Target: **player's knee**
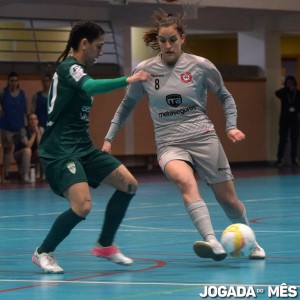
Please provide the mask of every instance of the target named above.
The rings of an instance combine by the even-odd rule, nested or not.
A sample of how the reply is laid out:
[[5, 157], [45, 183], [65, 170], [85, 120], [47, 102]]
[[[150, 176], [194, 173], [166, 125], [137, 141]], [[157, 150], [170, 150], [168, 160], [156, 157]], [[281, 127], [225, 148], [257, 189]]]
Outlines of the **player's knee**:
[[135, 194], [137, 190], [138, 186], [138, 184], [137, 180], [133, 177], [128, 183], [127, 186], [127, 190], [125, 192], [129, 194]]
[[75, 206], [77, 207], [72, 209], [80, 216], [85, 218], [90, 212], [92, 208], [92, 203], [91, 199], [87, 198], [86, 198], [79, 204], [81, 205]]
[[180, 177], [175, 180], [175, 184], [178, 186], [179, 190], [183, 193], [190, 190], [191, 189], [193, 184], [192, 181], [188, 180], [188, 178], [184, 177]]

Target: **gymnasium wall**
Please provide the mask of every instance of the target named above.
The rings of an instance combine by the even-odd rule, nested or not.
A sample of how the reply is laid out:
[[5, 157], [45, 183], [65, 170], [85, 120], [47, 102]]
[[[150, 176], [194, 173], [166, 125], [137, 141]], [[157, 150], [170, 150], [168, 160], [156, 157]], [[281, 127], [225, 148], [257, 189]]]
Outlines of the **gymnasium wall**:
[[[238, 144], [232, 144], [227, 138], [225, 132], [225, 122], [222, 107], [219, 102], [213, 95], [209, 95], [208, 107], [208, 114], [213, 121], [229, 159], [232, 162], [254, 162], [267, 160], [266, 147], [266, 119], [265, 80], [244, 80], [242, 81], [224, 81], [227, 87], [234, 97], [238, 108], [238, 126], [247, 136], [246, 142]], [[138, 104], [129, 121], [116, 137], [113, 143], [113, 154], [119, 156], [151, 156], [155, 155], [155, 146], [152, 121], [148, 109], [147, 99], [145, 98]], [[90, 116], [91, 125], [90, 130], [91, 136], [95, 145], [101, 147], [105, 135], [109, 127], [113, 115], [124, 95], [126, 89], [120, 89], [109, 93], [95, 96], [94, 103]], [[28, 99], [31, 99], [34, 93], [41, 88], [39, 78], [30, 77], [26, 79], [24, 76], [20, 78], [20, 86], [26, 93]], [[0, 88], [6, 85], [6, 80], [0, 79]], [[128, 137], [132, 141], [132, 145], [128, 148]]]

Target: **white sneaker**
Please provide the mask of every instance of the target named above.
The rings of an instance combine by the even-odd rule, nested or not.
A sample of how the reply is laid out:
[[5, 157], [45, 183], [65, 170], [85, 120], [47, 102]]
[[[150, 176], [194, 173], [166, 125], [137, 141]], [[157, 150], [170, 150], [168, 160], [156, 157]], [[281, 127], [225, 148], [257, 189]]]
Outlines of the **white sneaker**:
[[123, 255], [116, 246], [113, 245], [108, 247], [103, 247], [99, 244], [97, 242], [96, 246], [90, 251], [95, 255], [104, 258], [118, 264], [125, 265], [131, 265], [133, 262], [134, 261], [130, 258]]
[[58, 265], [53, 253], [44, 253], [38, 254], [37, 249], [38, 249], [37, 247], [32, 257], [32, 262], [34, 263], [42, 269], [45, 273], [49, 273], [60, 274], [64, 273], [64, 270]]
[[224, 259], [228, 256], [227, 255], [224, 249], [220, 243], [215, 239], [211, 239], [208, 241], [198, 241], [194, 243], [193, 247], [194, 251], [199, 257], [206, 258], [211, 258], [216, 261], [219, 261]]
[[249, 258], [252, 259], [265, 259], [266, 254], [265, 253], [264, 249], [263, 248], [259, 246], [257, 242], [255, 242], [255, 244], [250, 254], [249, 253]]

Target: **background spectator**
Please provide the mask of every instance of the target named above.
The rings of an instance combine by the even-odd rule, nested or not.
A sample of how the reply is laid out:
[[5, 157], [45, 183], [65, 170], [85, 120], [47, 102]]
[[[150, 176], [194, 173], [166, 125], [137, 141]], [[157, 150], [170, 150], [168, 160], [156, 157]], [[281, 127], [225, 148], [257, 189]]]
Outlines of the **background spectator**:
[[32, 100], [30, 107], [30, 112], [34, 113], [38, 116], [39, 125], [43, 127], [44, 128], [46, 127], [47, 117], [47, 98], [49, 90], [51, 83], [51, 77], [49, 74], [45, 74], [42, 78], [41, 82], [42, 84], [42, 90], [37, 92], [33, 97]]
[[15, 149], [14, 156], [19, 168], [19, 176], [21, 180], [25, 183], [30, 183], [34, 182], [34, 178], [30, 178], [29, 174], [31, 162], [36, 164], [39, 163], [38, 148], [42, 135], [44, 131], [43, 127], [39, 126], [37, 115], [33, 113], [28, 115], [28, 126], [21, 129], [19, 133], [15, 137]]
[[19, 77], [15, 72], [11, 72], [8, 76], [8, 80], [7, 85], [0, 93], [0, 118], [1, 136], [3, 148], [4, 177], [7, 179], [9, 174], [8, 173], [9, 166], [11, 162], [12, 156], [14, 151], [15, 137], [20, 132], [21, 128], [25, 128], [26, 112], [27, 111], [26, 104], [27, 102], [25, 92], [19, 88]]
[[277, 159], [276, 166], [279, 167], [283, 166], [283, 161], [288, 140], [290, 141], [290, 158], [292, 166], [298, 166], [297, 157], [297, 151], [299, 131], [299, 124], [298, 120], [300, 111], [300, 91], [297, 87], [297, 82], [295, 76], [287, 76], [284, 82], [284, 87], [276, 91], [275, 94], [281, 101], [281, 110], [279, 124], [279, 141], [277, 155]]

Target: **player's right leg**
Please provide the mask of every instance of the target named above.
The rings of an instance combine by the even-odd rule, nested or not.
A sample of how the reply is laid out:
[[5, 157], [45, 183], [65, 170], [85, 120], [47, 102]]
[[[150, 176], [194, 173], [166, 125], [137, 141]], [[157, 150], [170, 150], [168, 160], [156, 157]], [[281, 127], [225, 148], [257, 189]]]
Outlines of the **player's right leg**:
[[53, 160], [51, 159], [43, 160], [43, 164], [47, 177], [48, 182], [52, 189], [55, 193], [68, 199], [70, 204], [70, 208], [58, 216], [54, 222], [50, 230], [41, 245], [37, 247], [32, 257], [32, 261], [46, 273], [63, 273], [64, 271], [58, 264], [53, 254], [53, 253], [56, 248], [71, 232], [76, 225], [85, 219], [92, 207], [89, 187], [86, 181], [86, 177], [81, 163], [75, 158], [69, 159]]
[[198, 241], [194, 243], [193, 248], [195, 252], [199, 257], [206, 258], [210, 258], [217, 261], [224, 259], [227, 255], [221, 244], [217, 240], [212, 225], [209, 212], [205, 203], [202, 199], [200, 195], [196, 179], [195, 178], [193, 169], [187, 162], [180, 160], [171, 160], [164, 166], [164, 171], [167, 177], [176, 184], [182, 196], [188, 213], [191, 219], [199, 233], [203, 237], [204, 241]]

